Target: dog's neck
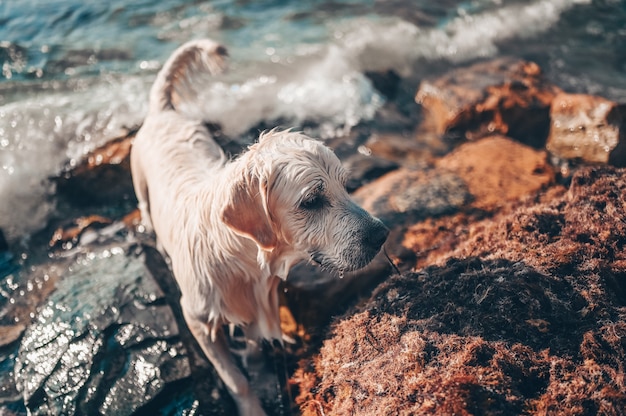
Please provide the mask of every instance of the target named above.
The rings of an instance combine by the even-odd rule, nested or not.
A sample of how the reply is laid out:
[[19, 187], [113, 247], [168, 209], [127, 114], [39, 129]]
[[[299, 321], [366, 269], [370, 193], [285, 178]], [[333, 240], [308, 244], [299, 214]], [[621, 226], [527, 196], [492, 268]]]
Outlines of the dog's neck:
[[277, 277], [282, 280], [286, 280], [290, 269], [296, 264], [304, 259], [303, 255], [293, 250], [290, 247], [286, 246], [282, 248], [276, 248], [270, 252], [260, 249], [257, 256], [257, 260], [263, 271], [265, 268], [269, 275]]

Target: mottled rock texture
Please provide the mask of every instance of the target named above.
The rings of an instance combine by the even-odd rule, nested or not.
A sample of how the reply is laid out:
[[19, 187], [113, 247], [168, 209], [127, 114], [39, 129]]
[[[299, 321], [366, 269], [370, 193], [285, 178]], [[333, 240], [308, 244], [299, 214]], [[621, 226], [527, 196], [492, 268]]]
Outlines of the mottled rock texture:
[[438, 134], [468, 139], [481, 138], [486, 134], [500, 133], [536, 147], [541, 147], [545, 142], [549, 128], [549, 113], [551, 101], [560, 89], [545, 80], [538, 65], [532, 62], [504, 58], [479, 63], [463, 68], [456, 69], [436, 79], [423, 80], [416, 95], [416, 101], [423, 106], [427, 123], [431, 124]]
[[411, 169], [405, 168], [396, 170], [361, 188], [354, 193], [354, 199], [364, 208], [374, 215], [378, 216], [383, 222], [389, 226], [413, 222], [431, 216], [454, 212], [470, 201], [471, 196], [464, 181], [457, 175], [451, 172], [439, 171], [427, 167], [420, 169]]
[[549, 136], [546, 147], [551, 153], [563, 159], [574, 159], [594, 163], [608, 163], [618, 166], [626, 166], [626, 111], [618, 104], [602, 97], [582, 94], [571, 94], [561, 93], [556, 96], [552, 102], [550, 112], [551, 123]]

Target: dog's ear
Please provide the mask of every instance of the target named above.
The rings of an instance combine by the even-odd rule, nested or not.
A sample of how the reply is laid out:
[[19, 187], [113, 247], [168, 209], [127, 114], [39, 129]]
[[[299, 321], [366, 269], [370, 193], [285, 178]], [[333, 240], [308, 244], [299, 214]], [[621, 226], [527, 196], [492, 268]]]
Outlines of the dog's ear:
[[222, 213], [222, 221], [238, 234], [251, 238], [264, 250], [271, 250], [275, 248], [277, 244], [277, 237], [273, 230], [267, 209], [267, 184], [259, 184], [258, 178], [251, 181], [238, 181], [232, 190], [231, 196]]

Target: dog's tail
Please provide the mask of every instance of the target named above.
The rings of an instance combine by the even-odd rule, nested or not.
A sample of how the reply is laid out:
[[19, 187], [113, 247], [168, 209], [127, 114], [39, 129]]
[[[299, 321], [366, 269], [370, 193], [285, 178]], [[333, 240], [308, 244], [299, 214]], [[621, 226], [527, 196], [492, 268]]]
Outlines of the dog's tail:
[[193, 82], [196, 77], [219, 74], [225, 69], [225, 59], [228, 55], [225, 47], [209, 39], [202, 39], [188, 42], [178, 48], [166, 62], [158, 74], [150, 93], [150, 111], [176, 110], [179, 103], [190, 99], [194, 94]]

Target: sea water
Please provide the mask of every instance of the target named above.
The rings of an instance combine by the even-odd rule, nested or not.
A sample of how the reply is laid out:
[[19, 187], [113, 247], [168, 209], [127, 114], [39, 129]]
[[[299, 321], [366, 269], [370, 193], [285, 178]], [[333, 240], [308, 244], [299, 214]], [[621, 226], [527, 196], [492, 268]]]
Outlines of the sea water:
[[227, 134], [235, 136], [265, 120], [281, 120], [296, 128], [306, 121], [319, 124], [324, 136], [343, 133], [362, 121], [369, 120], [385, 102], [363, 72], [392, 69], [418, 84], [420, 78], [478, 59], [504, 55], [536, 60], [551, 80], [567, 91], [599, 94], [620, 102], [626, 102], [626, 3], [620, 0], [411, 0], [327, 0], [323, 1], [177, 0], [0, 0], [0, 227], [11, 241], [22, 240], [44, 226], [55, 209], [54, 187], [50, 179], [66, 164], [76, 163], [86, 152], [140, 124], [146, 112], [148, 91], [158, 69], [174, 49], [187, 40], [210, 36], [228, 46], [230, 57], [229, 72], [200, 87], [197, 103], [186, 109], [222, 125]]

